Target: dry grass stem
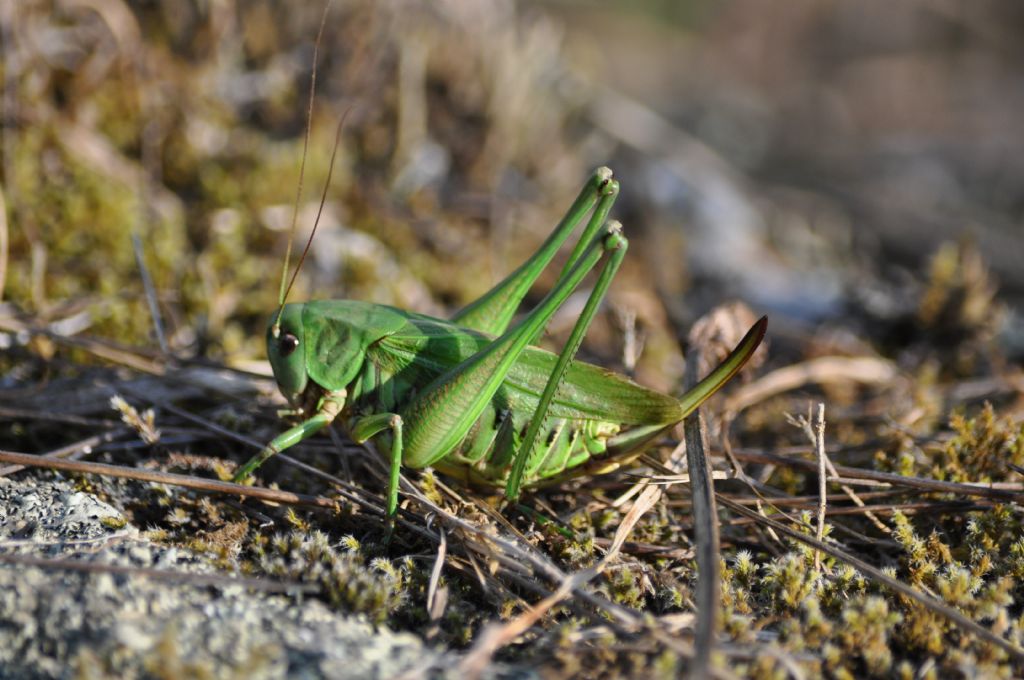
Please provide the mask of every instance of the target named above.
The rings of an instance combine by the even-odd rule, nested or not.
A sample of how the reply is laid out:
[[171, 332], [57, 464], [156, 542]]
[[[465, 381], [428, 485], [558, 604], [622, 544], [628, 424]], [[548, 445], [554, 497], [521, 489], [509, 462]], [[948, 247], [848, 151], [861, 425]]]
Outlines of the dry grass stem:
[[[905, 476], [873, 470], [843, 466], [835, 466], [836, 477], [828, 481], [844, 481], [852, 484], [855, 480], [869, 482], [876, 486], [886, 486], [910, 488], [936, 492], [982, 497], [1018, 503], [1024, 500], [1024, 483], [1009, 482], [975, 483], [950, 482], [926, 478]], [[816, 470], [817, 464], [811, 461], [777, 455], [766, 452], [736, 451], [735, 454], [738, 459], [749, 462], [774, 464], [779, 466], [797, 468], [808, 470]]]
[[[824, 540], [827, 506], [827, 477], [826, 464], [827, 458], [824, 439], [825, 432], [824, 403], [819, 403], [816, 416], [811, 416], [812, 407], [808, 407], [808, 415], [795, 417], [787, 413], [787, 420], [793, 425], [801, 429], [810, 442], [814, 450], [818, 467], [817, 471], [818, 483], [818, 500], [816, 530], [816, 539], [820, 542]], [[815, 571], [821, 571], [821, 553], [815, 552]]]
[[898, 375], [895, 365], [889, 360], [867, 357], [821, 357], [774, 370], [751, 383], [738, 389], [727, 398], [724, 411], [731, 414], [740, 412], [773, 396], [801, 388], [810, 384], [824, 384], [842, 382], [883, 385], [892, 382]]
[[0, 451], [0, 461], [28, 467], [56, 469], [86, 474], [91, 474], [173, 485], [208, 492], [251, 497], [269, 502], [309, 506], [335, 511], [339, 508], [338, 501], [327, 498], [299, 494], [266, 488], [248, 486], [215, 480], [150, 470], [143, 470], [99, 463], [75, 461], [52, 458], [45, 458], [35, 455], [4, 451]]

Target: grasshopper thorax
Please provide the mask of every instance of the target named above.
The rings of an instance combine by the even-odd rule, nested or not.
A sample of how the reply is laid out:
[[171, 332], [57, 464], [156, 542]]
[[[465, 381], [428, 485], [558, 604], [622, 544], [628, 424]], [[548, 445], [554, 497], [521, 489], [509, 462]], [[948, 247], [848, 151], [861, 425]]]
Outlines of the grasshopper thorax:
[[267, 354], [277, 383], [281, 392], [292, 405], [298, 406], [309, 380], [305, 359], [305, 340], [303, 330], [302, 317], [303, 303], [292, 303], [284, 306], [280, 314], [275, 312], [267, 329]]

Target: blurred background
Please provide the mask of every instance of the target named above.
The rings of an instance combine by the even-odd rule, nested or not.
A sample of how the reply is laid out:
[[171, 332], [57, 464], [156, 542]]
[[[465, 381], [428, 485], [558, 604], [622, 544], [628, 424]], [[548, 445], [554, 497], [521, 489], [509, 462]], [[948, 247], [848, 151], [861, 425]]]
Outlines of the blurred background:
[[[630, 255], [583, 353], [664, 390], [676, 386], [681, 370], [680, 340], [694, 320], [720, 302], [738, 299], [771, 318], [773, 351], [779, 362], [816, 351], [884, 354], [914, 366], [928, 352], [949, 375], [968, 376], [1023, 355], [1024, 238], [1024, 79], [1024, 6], [1014, 0], [901, 2], [866, 0], [567, 2], [337, 0], [327, 15], [298, 231], [308, 235], [330, 160], [335, 127], [347, 115], [321, 230], [292, 299], [351, 297], [444, 316], [471, 301], [538, 247], [595, 166], [610, 165], [623, 185], [616, 211], [631, 241]], [[263, 357], [263, 326], [273, 310], [302, 157], [307, 95], [322, 4], [251, 1], [2, 0], [2, 180], [3, 330], [47, 326], [195, 356], [246, 363]], [[549, 330], [555, 339], [573, 320], [583, 297], [571, 301]], [[142, 271], [151, 278], [162, 332], [156, 333]], [[29, 350], [46, 355], [57, 351], [37, 337]], [[8, 387], [32, 377], [13, 371], [3, 379]], [[5, 348], [20, 347], [18, 334], [7, 333]]]

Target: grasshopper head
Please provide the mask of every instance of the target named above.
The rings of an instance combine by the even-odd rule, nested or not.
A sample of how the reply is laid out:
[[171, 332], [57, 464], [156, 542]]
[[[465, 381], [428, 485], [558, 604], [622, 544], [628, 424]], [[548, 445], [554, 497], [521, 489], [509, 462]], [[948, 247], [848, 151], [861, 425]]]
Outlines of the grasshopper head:
[[274, 313], [267, 330], [267, 354], [280, 390], [287, 400], [293, 405], [298, 406], [309, 379], [306, 367], [302, 315], [303, 303], [285, 304], [278, 323], [278, 312]]

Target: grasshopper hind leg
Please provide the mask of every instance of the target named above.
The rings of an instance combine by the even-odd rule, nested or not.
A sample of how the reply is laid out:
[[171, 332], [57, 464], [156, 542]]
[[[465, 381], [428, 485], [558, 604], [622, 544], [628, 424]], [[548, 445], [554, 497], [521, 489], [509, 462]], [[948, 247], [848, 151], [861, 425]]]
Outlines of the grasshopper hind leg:
[[[573, 292], [583, 279], [607, 253], [611, 253], [613, 265], [603, 271], [595, 294], [598, 302], [624, 253], [625, 241], [614, 224], [606, 224], [603, 229], [587, 246], [582, 255], [534, 310], [500, 337], [495, 339], [478, 352], [444, 373], [423, 389], [400, 413], [406, 424], [403, 462], [408, 466], [420, 468], [435, 464], [457, 449], [503, 384], [509, 372], [527, 347], [542, 331], [557, 310]], [[565, 368], [575, 352], [574, 348], [563, 352], [564, 362], [550, 386], [549, 402]], [[586, 326], [586, 322], [574, 334], [573, 340], [577, 347]], [[595, 301], [590, 310], [591, 317], [596, 308]]]
[[558, 278], [565, 276], [576, 263], [605, 222], [618, 194], [619, 186], [612, 178], [612, 171], [604, 166], [595, 170], [566, 214], [538, 250], [524, 263], [486, 293], [452, 317], [452, 321], [465, 327], [495, 335], [505, 333], [516, 311], [530, 288], [568, 238], [576, 229], [588, 212], [594, 210]]
[[607, 224], [602, 246], [610, 256], [601, 270], [599, 277], [556, 363], [521, 443], [506, 484], [505, 495], [507, 500], [513, 502], [517, 501], [529, 457], [542, 433], [545, 420], [552, 401], [569, 365], [578, 351], [584, 336], [607, 292], [609, 286], [619, 268], [628, 248], [628, 240], [621, 234], [621, 224], [614, 221]]

